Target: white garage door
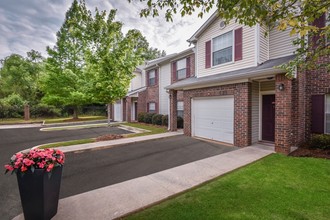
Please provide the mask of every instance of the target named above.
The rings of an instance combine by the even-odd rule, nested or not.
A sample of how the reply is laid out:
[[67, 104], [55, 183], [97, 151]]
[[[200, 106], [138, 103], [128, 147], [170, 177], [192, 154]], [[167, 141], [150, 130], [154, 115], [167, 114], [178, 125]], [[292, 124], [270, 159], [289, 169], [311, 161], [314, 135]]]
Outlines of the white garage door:
[[120, 99], [119, 101], [117, 101], [114, 105], [114, 121], [123, 121], [122, 112], [122, 104]]
[[197, 98], [193, 99], [192, 106], [192, 116], [193, 128], [192, 132], [193, 136], [205, 138], [219, 141], [233, 144], [234, 140], [234, 97], [217, 97], [215, 98]]

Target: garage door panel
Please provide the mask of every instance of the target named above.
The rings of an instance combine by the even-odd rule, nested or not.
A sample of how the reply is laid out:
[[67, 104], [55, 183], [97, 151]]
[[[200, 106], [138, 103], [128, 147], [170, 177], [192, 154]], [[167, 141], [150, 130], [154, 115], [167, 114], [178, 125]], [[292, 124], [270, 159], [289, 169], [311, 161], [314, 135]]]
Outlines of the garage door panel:
[[193, 132], [195, 136], [216, 140], [224, 142], [233, 143], [233, 137], [234, 105], [234, 97], [220, 97], [218, 98], [200, 99], [196, 99], [192, 102], [193, 116], [192, 120], [194, 124], [193, 128]]

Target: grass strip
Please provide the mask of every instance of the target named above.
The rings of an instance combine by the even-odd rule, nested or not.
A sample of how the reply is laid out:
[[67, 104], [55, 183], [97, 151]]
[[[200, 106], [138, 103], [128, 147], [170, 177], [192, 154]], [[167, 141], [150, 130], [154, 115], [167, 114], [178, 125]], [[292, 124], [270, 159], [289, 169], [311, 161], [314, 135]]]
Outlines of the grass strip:
[[330, 160], [311, 158], [303, 158], [289, 157], [278, 154], [274, 154], [259, 161], [233, 172], [218, 178], [211, 182], [166, 201], [160, 204], [140, 212], [124, 218], [129, 220], [168, 219], [192, 220], [203, 219], [284, 219], [288, 220], [305, 219], [313, 219], [324, 220], [329, 219], [330, 213]]

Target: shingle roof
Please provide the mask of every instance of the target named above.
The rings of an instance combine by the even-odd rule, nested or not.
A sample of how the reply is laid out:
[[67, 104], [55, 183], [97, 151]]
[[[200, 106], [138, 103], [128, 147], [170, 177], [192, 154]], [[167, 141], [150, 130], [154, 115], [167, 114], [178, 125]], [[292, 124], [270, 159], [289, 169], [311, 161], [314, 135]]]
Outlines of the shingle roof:
[[273, 68], [280, 65], [286, 63], [291, 60], [296, 56], [295, 55], [288, 56], [275, 59], [269, 60], [257, 66], [228, 72], [197, 78], [195, 77], [188, 78], [184, 80], [179, 81], [164, 88], [167, 89], [173, 89], [178, 90], [188, 88], [201, 86], [202, 87], [207, 87], [207, 85], [212, 85], [216, 83], [224, 83], [230, 81], [243, 79], [247, 79], [253, 77], [263, 76], [268, 74], [284, 73], [284, 70], [276, 68]]

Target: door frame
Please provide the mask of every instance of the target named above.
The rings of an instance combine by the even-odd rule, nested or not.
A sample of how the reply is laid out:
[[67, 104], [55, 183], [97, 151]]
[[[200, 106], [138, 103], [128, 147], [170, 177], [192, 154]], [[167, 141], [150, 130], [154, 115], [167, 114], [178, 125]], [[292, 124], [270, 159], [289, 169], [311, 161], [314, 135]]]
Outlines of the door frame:
[[262, 106], [263, 102], [262, 101], [262, 96], [265, 95], [275, 95], [275, 108], [276, 106], [276, 97], [275, 90], [271, 90], [269, 91], [259, 91], [259, 137], [259, 141], [262, 141]]

